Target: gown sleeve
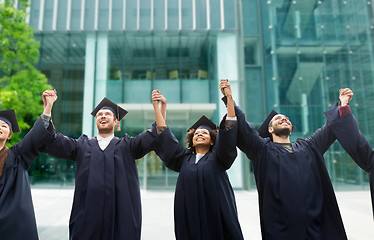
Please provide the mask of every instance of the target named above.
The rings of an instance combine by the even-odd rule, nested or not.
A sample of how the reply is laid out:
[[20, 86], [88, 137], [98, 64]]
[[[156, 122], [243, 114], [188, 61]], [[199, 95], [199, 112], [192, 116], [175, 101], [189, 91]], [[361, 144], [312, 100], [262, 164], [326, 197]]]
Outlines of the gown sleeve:
[[258, 154], [263, 148], [265, 145], [265, 140], [260, 137], [258, 132], [254, 129], [254, 126], [250, 123], [246, 121], [244, 112], [237, 106], [235, 106], [235, 111], [237, 118], [238, 123], [237, 143], [237, 147], [246, 154], [249, 159], [254, 160]]
[[25, 164], [27, 170], [30, 166], [33, 160], [38, 156], [41, 149], [45, 144], [53, 133], [53, 129], [50, 128], [46, 129], [43, 124], [41, 117], [39, 117], [32, 128], [31, 129], [25, 136], [21, 141], [14, 146], [16, 150], [22, 158]]
[[331, 130], [339, 142], [346, 151], [356, 163], [360, 168], [369, 173], [370, 188], [373, 214], [374, 212], [374, 169], [373, 171], [374, 154], [373, 150], [371, 146], [362, 133], [360, 132], [358, 123], [352, 112], [350, 112], [340, 119], [338, 111], [329, 111], [325, 113], [328, 120]]
[[186, 155], [190, 150], [183, 148], [178, 141], [169, 128], [166, 128], [160, 135], [156, 141], [155, 147], [155, 151], [156, 153], [165, 164], [168, 168], [174, 171], [179, 172], [181, 168], [183, 161], [183, 160]]
[[225, 170], [229, 169], [237, 156], [236, 143], [237, 145], [237, 138], [238, 124], [236, 120], [236, 122], [231, 128], [227, 129], [227, 127], [225, 123], [226, 119], [226, 115], [221, 122], [215, 145], [212, 152], [216, 152], [217, 159], [221, 164]]
[[[310, 137], [305, 139], [308, 143], [312, 143], [318, 150], [321, 154], [324, 154], [332, 144], [333, 144], [336, 139], [332, 132], [329, 123], [328, 125], [329, 119], [326, 124], [325, 124], [320, 128], [316, 130], [314, 134]], [[338, 114], [339, 109], [337, 105], [334, 105], [332, 109], [328, 111], [338, 112], [336, 113]], [[325, 114], [326, 116], [326, 111]]]
[[130, 137], [130, 148], [132, 153], [136, 160], [143, 157], [148, 153], [153, 150], [154, 150], [154, 142], [158, 136], [157, 132], [156, 125], [154, 122], [151, 129], [145, 131], [134, 137]]
[[338, 141], [351, 157], [364, 171], [369, 172], [371, 171], [373, 163], [374, 155], [373, 149], [362, 133], [360, 132], [358, 123], [352, 112], [349, 113], [340, 119], [339, 114], [336, 110], [334, 111], [331, 110], [325, 113], [328, 120], [331, 130]]
[[60, 133], [56, 133], [56, 131], [52, 121], [50, 121], [50, 125], [48, 129], [49, 129], [54, 132], [53, 133], [51, 137], [50, 137], [48, 141], [42, 149], [42, 153], [43, 152], [47, 153], [57, 158], [60, 158], [68, 160], [75, 160], [75, 158], [77, 147], [77, 140], [66, 136]]

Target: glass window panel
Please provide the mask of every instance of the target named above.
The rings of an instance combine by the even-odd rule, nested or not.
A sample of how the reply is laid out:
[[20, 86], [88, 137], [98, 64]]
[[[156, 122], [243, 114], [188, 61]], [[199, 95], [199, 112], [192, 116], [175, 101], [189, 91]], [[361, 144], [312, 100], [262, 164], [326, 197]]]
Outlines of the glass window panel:
[[165, 29], [165, 0], [154, 0], [154, 29], [156, 30], [160, 30]]
[[193, 19], [192, 12], [193, 14], [192, 7], [192, 0], [183, 0], [182, 3], [182, 29], [187, 29], [189, 30], [193, 28], [193, 22], [192, 17]]
[[206, 0], [196, 0], [196, 28], [199, 29], [206, 29], [207, 27], [207, 15]]
[[115, 30], [122, 30], [123, 28], [123, 0], [112, 0], [112, 29]]
[[[224, 13], [225, 29], [233, 30], [236, 29], [236, 19], [237, 17], [235, 11], [235, 1], [233, 0], [225, 0], [224, 3]], [[257, 19], [256, 17], [255, 24], [257, 24]], [[250, 15], [256, 15], [251, 13]], [[255, 11], [251, 10], [253, 11], [251, 12], [257, 12]], [[256, 9], [258, 8], [253, 8]], [[243, 17], [244, 19], [244, 16]]]
[[[210, 93], [210, 86], [209, 79], [197, 79], [195, 80], [191, 79], [185, 80], [187, 79], [183, 79], [181, 88], [182, 90], [181, 95], [182, 93], [182, 102], [187, 103], [209, 103], [210, 101], [210, 95], [206, 93]], [[190, 90], [193, 89], [193, 91]]]
[[220, 0], [209, 0], [210, 4], [210, 23], [211, 29], [220, 29], [221, 27], [221, 15]]
[[[257, 35], [259, 34], [258, 23], [258, 11], [253, 11], [253, 9], [257, 9], [257, 1], [246, 0], [242, 0], [242, 7], [243, 25], [243, 29], [244, 35]], [[227, 15], [225, 10], [225, 18], [226, 20], [226, 15]], [[227, 24], [227, 21], [225, 20], [225, 24]]]
[[259, 43], [257, 38], [247, 38], [243, 41], [245, 41], [244, 52], [245, 60], [245, 64], [248, 65], [259, 65]]
[[174, 0], [168, 0], [167, 12], [168, 20], [168, 29], [173, 30], [177, 30], [179, 27], [179, 16], [178, 1]]
[[109, 28], [109, 1], [99, 1], [98, 21], [98, 29], [101, 30], [108, 30]]
[[250, 119], [251, 123], [258, 127], [262, 124], [264, 114], [268, 114], [264, 112], [264, 102], [259, 100], [264, 99], [264, 94], [262, 80], [261, 68], [255, 67], [245, 67], [245, 75], [246, 99], [245, 99], [247, 103], [256, 103], [254, 104], [247, 104], [247, 113], [250, 113]]
[[85, 0], [85, 9], [84, 24], [84, 28], [87, 32], [88, 31], [92, 30], [91, 31], [95, 29], [95, 0]]
[[44, 10], [43, 30], [46, 31], [51, 31], [53, 26], [52, 27], [53, 21], [53, 13], [54, 1], [45, 1]]
[[[57, 131], [73, 138], [78, 138], [82, 133], [82, 121], [83, 99], [85, 60], [85, 35], [81, 34], [62, 34], [55, 33], [51, 34], [42, 34], [41, 56], [39, 66], [40, 70], [45, 74], [50, 84], [57, 89], [60, 101], [59, 104], [55, 104], [52, 111], [53, 119]], [[30, 184], [38, 186], [48, 186], [52, 185], [65, 186], [74, 186], [75, 168], [75, 162], [57, 159], [46, 154], [42, 154], [34, 162], [29, 170], [30, 176]]]
[[56, 29], [59, 30], [66, 30], [66, 26], [67, 10], [67, 0], [59, 0], [58, 3], [57, 20], [56, 25]]
[[139, 22], [140, 20], [139, 28], [143, 30], [149, 30], [151, 27], [151, 0], [139, 0], [140, 2], [140, 17]]
[[39, 24], [40, 8], [40, 0], [33, 0], [30, 7], [30, 15], [33, 17], [30, 17], [30, 26], [35, 29], [37, 30], [39, 28]]
[[81, 12], [81, 1], [83, 0], [73, 0], [75, 1], [71, 1], [71, 15], [70, 30], [74, 31], [78, 31], [80, 30]]
[[137, 28], [137, 1], [131, 0], [126, 0], [126, 30], [136, 30]]

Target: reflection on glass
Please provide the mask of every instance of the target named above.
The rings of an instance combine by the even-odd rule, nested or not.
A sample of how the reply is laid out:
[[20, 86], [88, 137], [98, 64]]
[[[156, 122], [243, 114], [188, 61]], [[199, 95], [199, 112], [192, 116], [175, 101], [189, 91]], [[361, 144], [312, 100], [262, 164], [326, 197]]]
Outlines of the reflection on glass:
[[[365, 99], [373, 85], [373, 56], [369, 39], [373, 34], [368, 31], [370, 27], [368, 5], [363, 1], [339, 1], [335, 3], [328, 1], [299, 1], [289, 2], [287, 7], [276, 4], [272, 1], [263, 2], [265, 20], [263, 28], [264, 34], [269, 37], [264, 39], [264, 57], [266, 76], [266, 85], [261, 86], [262, 92], [267, 98], [267, 113], [260, 113], [264, 116], [273, 108], [290, 117], [291, 122], [297, 127], [292, 135], [293, 141], [298, 137], [306, 138], [310, 136], [325, 123], [323, 112], [329, 109], [338, 99], [338, 88], [351, 87], [356, 94], [360, 95], [351, 106], [358, 119], [363, 123], [360, 128], [371, 140], [370, 131], [372, 124], [366, 124], [374, 118], [374, 109]], [[326, 164], [333, 182], [338, 188], [349, 188], [355, 186], [360, 188], [367, 179], [363, 173], [338, 144], [334, 144], [325, 155]], [[245, 58], [246, 64], [251, 65], [255, 62], [255, 54], [249, 37], [245, 41]], [[249, 87], [249, 93], [258, 94]]]

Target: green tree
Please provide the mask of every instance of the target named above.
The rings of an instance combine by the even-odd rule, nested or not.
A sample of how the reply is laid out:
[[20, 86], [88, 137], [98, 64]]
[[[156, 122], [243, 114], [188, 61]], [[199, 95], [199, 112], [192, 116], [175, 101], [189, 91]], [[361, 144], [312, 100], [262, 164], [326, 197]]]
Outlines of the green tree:
[[[19, 125], [21, 130], [21, 134], [29, 130], [33, 123], [43, 111], [43, 106], [41, 96], [44, 90], [53, 88], [47, 82], [46, 76], [36, 69], [35, 65], [38, 61], [39, 57], [39, 43], [34, 40], [33, 29], [26, 23], [28, 0], [18, 0], [19, 5], [18, 9], [14, 7], [14, 0], [0, 1], [0, 88], [0, 109], [15, 109]], [[13, 134], [11, 141], [7, 144], [11, 146], [20, 140], [20, 134]]]

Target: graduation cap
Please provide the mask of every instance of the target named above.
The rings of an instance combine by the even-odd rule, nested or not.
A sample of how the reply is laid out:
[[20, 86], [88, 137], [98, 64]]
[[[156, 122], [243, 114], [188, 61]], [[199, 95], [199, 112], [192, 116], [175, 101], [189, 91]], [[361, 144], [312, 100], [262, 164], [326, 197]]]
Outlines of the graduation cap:
[[[272, 110], [272, 111], [267, 117], [258, 130], [259, 135], [263, 138], [271, 137], [271, 135], [269, 131], [268, 130], [270, 122], [274, 116], [278, 114], [276, 111]], [[294, 131], [296, 127], [293, 124], [292, 127], [292, 132]]]
[[[91, 113], [92, 116], [93, 114], [94, 118], [98, 112], [102, 109], [106, 109], [111, 111], [116, 117], [118, 121], [119, 121], [125, 116], [128, 112], [119, 106], [108, 99], [109, 98], [104, 97], [103, 99], [96, 107]], [[120, 131], [120, 122], [119, 122], [118, 122], [117, 131]]]
[[6, 110], [0, 111], [0, 120], [4, 121], [5, 122], [9, 125], [13, 132], [20, 132], [20, 131], [16, 117], [14, 109], [10, 109], [12, 110]]
[[192, 126], [187, 131], [187, 132], [191, 130], [192, 129], [201, 129], [214, 130], [218, 128], [215, 124], [204, 115]]

